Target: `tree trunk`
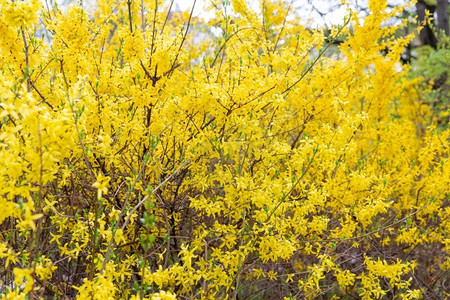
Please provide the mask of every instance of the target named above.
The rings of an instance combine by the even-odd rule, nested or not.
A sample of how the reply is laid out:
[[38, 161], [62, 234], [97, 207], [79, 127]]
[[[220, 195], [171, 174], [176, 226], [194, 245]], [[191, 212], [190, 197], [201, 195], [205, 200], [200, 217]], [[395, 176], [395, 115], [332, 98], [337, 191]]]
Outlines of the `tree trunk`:
[[436, 7], [437, 13], [438, 29], [443, 29], [445, 33], [448, 37], [449, 33], [449, 29], [448, 10], [448, 0], [437, 0], [437, 9]]
[[[422, 45], [429, 45], [436, 49], [437, 45], [437, 39], [433, 31], [430, 27], [429, 25], [425, 25], [423, 29], [421, 30], [420, 35], [419, 37]], [[427, 5], [424, 0], [419, 0], [416, 5], [417, 12], [419, 24], [423, 22], [425, 18], [425, 10], [427, 10], [433, 15], [435, 11], [435, 7], [433, 6]]]

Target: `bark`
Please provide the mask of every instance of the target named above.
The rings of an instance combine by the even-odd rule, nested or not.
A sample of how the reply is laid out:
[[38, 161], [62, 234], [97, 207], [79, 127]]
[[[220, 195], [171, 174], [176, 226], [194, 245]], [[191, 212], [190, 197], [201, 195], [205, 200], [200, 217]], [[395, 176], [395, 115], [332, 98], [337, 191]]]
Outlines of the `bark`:
[[[423, 45], [429, 45], [436, 49], [437, 46], [437, 39], [433, 31], [430, 27], [431, 26], [426, 25], [421, 31], [419, 37], [422, 44]], [[419, 0], [416, 5], [418, 20], [421, 24], [425, 17], [425, 10], [427, 10], [432, 14], [434, 14], [435, 10], [436, 7], [434, 6], [427, 5], [424, 0]]]
[[436, 10], [437, 14], [438, 28], [444, 30], [445, 34], [449, 37], [449, 29], [448, 8], [448, 0], [437, 0], [437, 5]]

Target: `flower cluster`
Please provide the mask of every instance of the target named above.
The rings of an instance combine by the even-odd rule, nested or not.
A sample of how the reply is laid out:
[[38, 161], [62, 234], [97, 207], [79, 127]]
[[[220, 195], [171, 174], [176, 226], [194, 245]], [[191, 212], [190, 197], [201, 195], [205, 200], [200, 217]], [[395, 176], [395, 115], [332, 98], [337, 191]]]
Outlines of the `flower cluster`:
[[370, 15], [363, 19], [351, 10], [342, 25], [329, 31], [307, 28], [287, 0], [262, 1], [258, 11], [244, 1], [211, 1], [214, 18], [206, 21], [189, 12], [174, 12], [170, 1], [135, 1], [99, 0], [89, 9], [74, 4], [61, 11], [56, 5], [41, 8], [37, 1], [0, 0], [0, 82], [0, 296], [5, 299], [53, 298], [106, 299], [246, 298], [255, 295], [280, 298], [348, 297], [368, 299], [438, 297], [445, 294], [445, 274], [450, 267], [448, 188], [450, 184], [449, 130], [434, 126], [431, 108], [422, 102], [418, 79], [408, 79], [408, 67], [398, 63], [404, 47], [414, 38], [414, 34], [403, 37], [394, 34], [405, 25], [385, 26], [386, 22], [401, 13], [404, 6], [389, 10], [385, 0], [369, 0]]

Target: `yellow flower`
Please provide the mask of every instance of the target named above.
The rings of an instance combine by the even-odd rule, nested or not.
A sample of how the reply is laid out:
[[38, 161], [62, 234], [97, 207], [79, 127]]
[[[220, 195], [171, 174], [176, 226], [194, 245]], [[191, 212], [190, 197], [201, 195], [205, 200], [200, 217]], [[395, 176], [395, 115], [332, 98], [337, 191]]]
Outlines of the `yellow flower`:
[[342, 270], [338, 270], [335, 272], [335, 276], [340, 286], [344, 288], [347, 286], [352, 286], [355, 282], [355, 274], [352, 273], [348, 270], [340, 271]]
[[152, 300], [177, 300], [176, 295], [170, 292], [162, 291], [159, 292], [154, 294], [151, 297]]
[[97, 179], [95, 183], [94, 182], [93, 187], [97, 188], [97, 198], [100, 199], [102, 198], [102, 194], [105, 193], [107, 193], [108, 189], [107, 185], [108, 187], [109, 181], [112, 179], [108, 176], [104, 176], [104, 175], [100, 173], [97, 177]]
[[34, 282], [33, 275], [33, 270], [29, 269], [26, 269], [14, 268], [13, 271], [15, 277], [14, 282], [17, 286], [21, 286], [24, 284], [23, 292], [26, 294], [32, 290]]
[[7, 25], [14, 27], [20, 27], [29, 28], [37, 23], [38, 16], [37, 14], [40, 8], [40, 4], [38, 0], [17, 1], [5, 0], [2, 13]]

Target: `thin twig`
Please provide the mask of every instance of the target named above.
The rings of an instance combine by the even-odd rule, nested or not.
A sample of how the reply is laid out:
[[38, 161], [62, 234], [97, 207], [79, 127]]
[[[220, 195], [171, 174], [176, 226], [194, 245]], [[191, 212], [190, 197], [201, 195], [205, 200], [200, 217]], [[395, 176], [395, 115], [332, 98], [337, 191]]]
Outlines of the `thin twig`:
[[153, 194], [157, 191], [175, 175], [187, 164], [191, 162], [189, 161], [191, 160], [187, 159], [169, 176], [162, 182], [153, 190], [152, 191], [150, 195], [148, 195], [141, 200], [130, 212], [126, 220], [122, 226], [121, 228], [123, 231], [128, 224], [128, 223], [133, 213], [140, 207], [141, 207], [148, 198], [149, 196]]
[[317, 63], [326, 51], [334, 42], [345, 27], [349, 24], [350, 20], [350, 17], [343, 25], [336, 34], [331, 41], [327, 44], [323, 50], [321, 50], [319, 54], [309, 67], [301, 74], [300, 78], [295, 81], [295, 82], [285, 89], [282, 93], [283, 94], [287, 93], [305, 77]]
[[130, 32], [133, 33], [132, 16], [131, 8], [132, 0], [127, 0], [126, 4], [127, 4], [128, 9], [128, 13], [129, 21]]
[[[128, 224], [132, 215], [134, 214], [134, 212], [142, 206], [148, 198], [156, 192], [175, 175], [187, 164], [191, 161], [187, 159], [169, 176], [154, 189], [153, 189], [151, 193], [142, 199], [129, 213], [124, 223], [121, 227], [122, 232]], [[105, 260], [104, 260], [101, 272], [102, 273], [104, 272], [105, 268], [111, 254], [113, 243], [114, 245], [114, 237], [115, 237], [120, 219], [119, 219], [114, 228], [108, 246], [105, 256]], [[122, 215], [125, 209], [125, 205], [122, 209], [121, 215]]]
[[160, 34], [162, 35], [166, 24], [169, 18], [171, 11], [174, 1], [175, 0], [172, 0], [170, 4], [169, 9], [167, 13], [166, 17], [161, 29], [161, 33]]
[[26, 65], [25, 74], [27, 82], [27, 92], [30, 92], [31, 88], [31, 82], [29, 64], [29, 46], [27, 43], [24, 30], [22, 26], [21, 31], [24, 45], [25, 61]]
[[291, 0], [291, 1], [288, 8], [286, 12], [286, 14], [283, 21], [282, 27], [278, 36], [275, 44], [273, 49], [273, 53], [275, 53], [277, 47], [280, 39], [285, 28], [286, 21], [289, 13], [292, 7], [293, 1], [294, 0]]
[[190, 26], [193, 13], [196, 3], [197, 0], [194, 0], [193, 6], [192, 6], [188, 20], [185, 33], [184, 34], [178, 50], [174, 60], [167, 76], [170, 76], [171, 72], [177, 68], [174, 66], [178, 64], [178, 61], [177, 61], [183, 45], [187, 37], [187, 36]]
[[39, 104], [43, 102], [44, 103], [48, 106], [54, 111], [55, 111], [54, 107], [47, 101], [46, 100], [46, 99], [40, 92], [33, 83], [34, 82], [30, 81], [31, 86], [36, 92], [42, 100]]

